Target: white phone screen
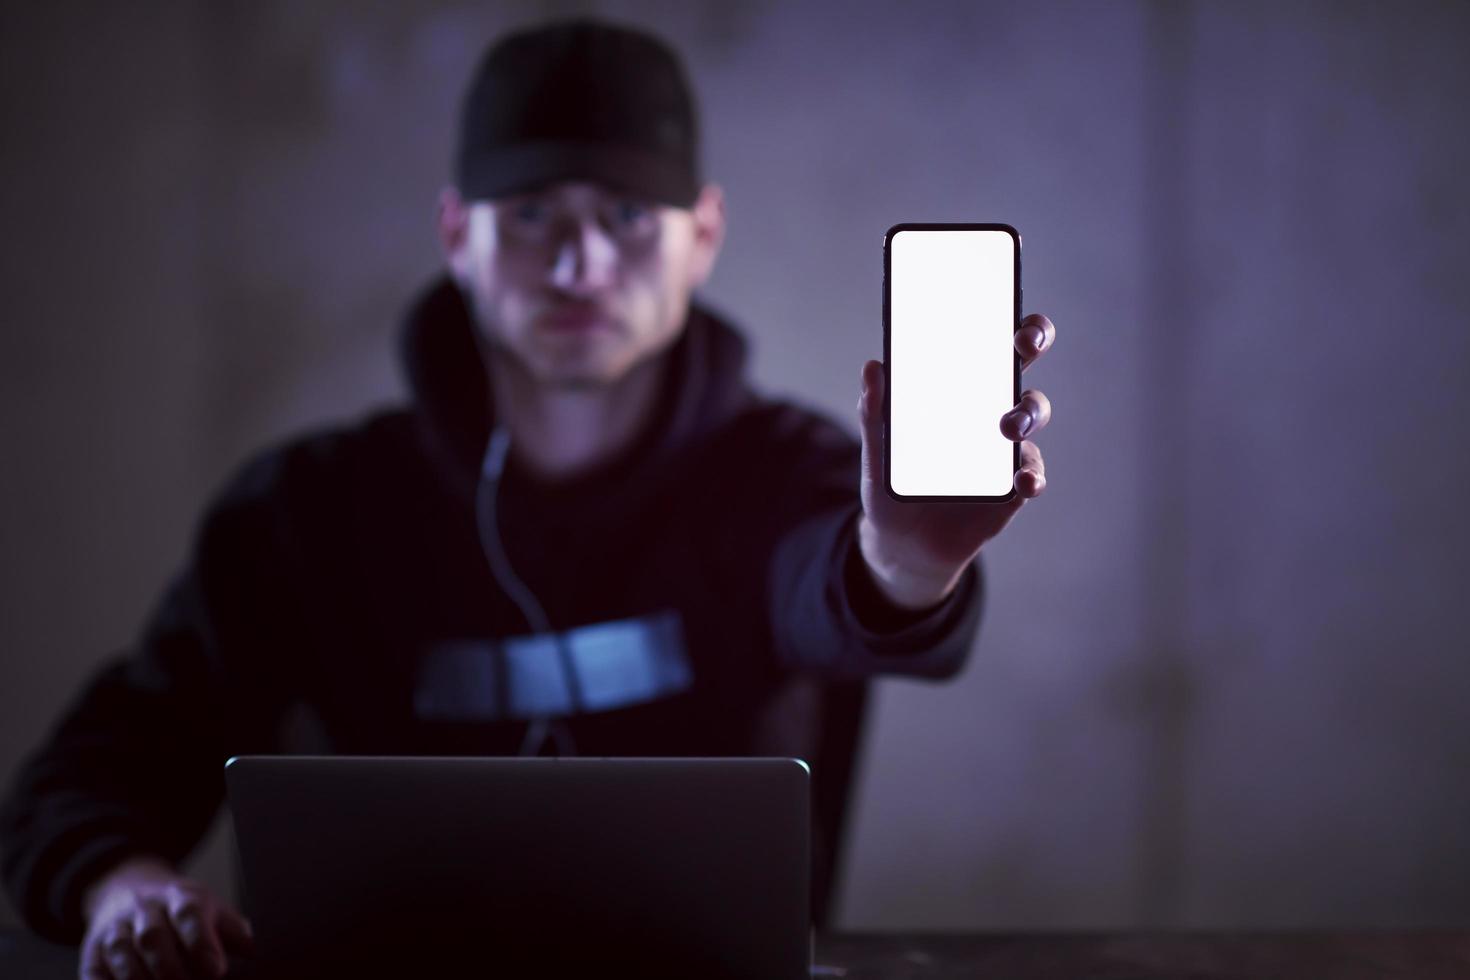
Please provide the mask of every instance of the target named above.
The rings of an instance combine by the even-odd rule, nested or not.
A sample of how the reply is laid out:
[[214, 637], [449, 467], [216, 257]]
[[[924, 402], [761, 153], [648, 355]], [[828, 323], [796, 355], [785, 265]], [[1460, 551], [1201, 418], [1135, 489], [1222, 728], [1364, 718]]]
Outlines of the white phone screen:
[[1015, 405], [1018, 368], [1013, 344], [1018, 302], [1019, 236], [1008, 226], [958, 227], [897, 226], [889, 232], [887, 269], [888, 481], [893, 495], [919, 497], [1003, 498], [1012, 493], [1017, 445], [1000, 433], [1000, 418]]

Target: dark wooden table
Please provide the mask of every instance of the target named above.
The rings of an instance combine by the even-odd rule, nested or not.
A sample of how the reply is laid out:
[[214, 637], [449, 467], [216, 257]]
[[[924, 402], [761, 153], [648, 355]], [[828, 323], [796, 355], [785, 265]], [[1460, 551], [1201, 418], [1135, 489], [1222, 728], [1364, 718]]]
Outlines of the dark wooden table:
[[1335, 933], [978, 934], [890, 934], [834, 935], [819, 941], [817, 963], [845, 970], [847, 980], [930, 978], [1004, 978], [1010, 980], [1127, 980], [1162, 977], [1174, 980], [1258, 980], [1296, 978], [1319, 980], [1470, 978], [1470, 931], [1451, 932]]
[[[1000, 978], [1008, 980], [1143, 980], [1148, 977], [1181, 980], [1350, 980], [1470, 978], [1470, 932], [1241, 933], [1077, 934], [839, 934], [818, 938], [816, 976], [866, 980], [928, 980], [932, 978]], [[0, 931], [0, 979], [63, 980], [76, 977], [76, 953], [13, 930]]]

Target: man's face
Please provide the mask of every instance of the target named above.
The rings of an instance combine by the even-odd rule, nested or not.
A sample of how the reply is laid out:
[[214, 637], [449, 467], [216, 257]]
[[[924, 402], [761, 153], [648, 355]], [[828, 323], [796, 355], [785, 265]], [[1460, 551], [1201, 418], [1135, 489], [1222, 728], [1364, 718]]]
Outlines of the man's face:
[[591, 183], [559, 183], [536, 191], [496, 200], [464, 202], [452, 189], [441, 196], [440, 236], [452, 273], [470, 301], [476, 320], [494, 345], [510, 352], [537, 382], [554, 387], [606, 386], [621, 379], [633, 366], [670, 346], [684, 323], [692, 290], [708, 278], [723, 236], [723, 207], [718, 187], [707, 186], [689, 210], [633, 199]]

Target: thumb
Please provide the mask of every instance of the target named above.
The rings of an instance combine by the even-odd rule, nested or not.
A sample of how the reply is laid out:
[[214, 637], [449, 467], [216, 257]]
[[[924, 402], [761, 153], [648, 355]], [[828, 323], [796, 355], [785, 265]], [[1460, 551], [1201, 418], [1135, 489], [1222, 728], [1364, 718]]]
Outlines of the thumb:
[[880, 361], [868, 360], [864, 364], [861, 374], [862, 391], [858, 404], [859, 427], [862, 447], [862, 475], [871, 481], [875, 487], [883, 485], [883, 428], [884, 424], [883, 409], [886, 393], [886, 373]]

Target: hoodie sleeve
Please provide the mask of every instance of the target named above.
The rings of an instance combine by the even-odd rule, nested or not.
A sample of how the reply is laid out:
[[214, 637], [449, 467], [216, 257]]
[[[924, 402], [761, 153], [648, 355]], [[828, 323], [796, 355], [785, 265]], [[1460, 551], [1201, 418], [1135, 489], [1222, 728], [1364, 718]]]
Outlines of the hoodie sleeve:
[[284, 698], [283, 684], [261, 655], [266, 651], [286, 663], [283, 637], [292, 632], [288, 577], [279, 549], [283, 525], [274, 499], [280, 461], [267, 459], [246, 469], [211, 509], [200, 528], [191, 562], [163, 597], [132, 652], [99, 668], [44, 741], [20, 767], [0, 808], [0, 871], [13, 902], [34, 931], [53, 941], [77, 943], [83, 931], [81, 896], [92, 881], [128, 856], [151, 853], [178, 864], [196, 846], [217, 811], [223, 795], [223, 764], [228, 755], [269, 750]]
[[859, 513], [860, 447], [849, 435], [822, 418], [790, 408], [776, 417], [774, 447], [765, 454], [769, 466], [783, 472], [783, 494], [765, 497], [779, 516], [775, 542], [766, 571], [766, 599], [771, 637], [779, 664], [789, 669], [819, 672], [840, 679], [859, 679], [881, 674], [940, 679], [959, 673], [977, 636], [983, 603], [983, 571], [978, 559], [964, 572], [954, 591], [936, 608], [914, 612], [894, 607], [880, 592], [863, 563], [855, 538]]
[[983, 604], [983, 577], [979, 558], [963, 573], [954, 591], [938, 607], [913, 613], [890, 605], [870, 579], [856, 542], [857, 508], [842, 508], [808, 519], [786, 533], [777, 546], [770, 572], [771, 620], [778, 660], [789, 668], [820, 671], [845, 680], [884, 674], [940, 679], [952, 678], [961, 670], [977, 635]]

